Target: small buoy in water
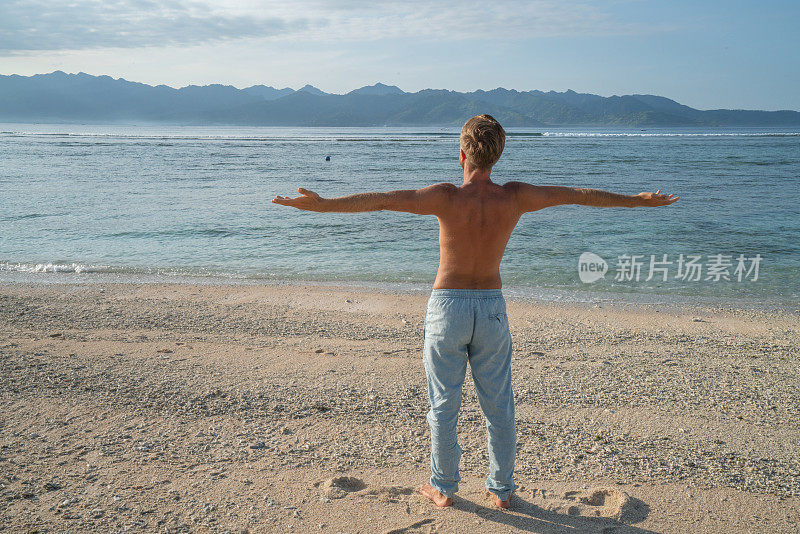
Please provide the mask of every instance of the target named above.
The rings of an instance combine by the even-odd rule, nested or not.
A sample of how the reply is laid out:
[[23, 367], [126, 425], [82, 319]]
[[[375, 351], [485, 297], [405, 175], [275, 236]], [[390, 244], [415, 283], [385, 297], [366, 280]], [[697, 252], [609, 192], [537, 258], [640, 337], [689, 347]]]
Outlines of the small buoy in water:
[[332, 156], [328, 155], [325, 157], [325, 161], [331, 161], [331, 157]]

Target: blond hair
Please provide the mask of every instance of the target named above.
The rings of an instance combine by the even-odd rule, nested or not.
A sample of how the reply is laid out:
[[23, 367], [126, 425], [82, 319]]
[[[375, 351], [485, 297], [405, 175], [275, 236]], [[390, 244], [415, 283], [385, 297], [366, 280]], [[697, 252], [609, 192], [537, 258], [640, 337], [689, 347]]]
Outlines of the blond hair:
[[505, 132], [501, 125], [491, 115], [483, 114], [469, 119], [462, 128], [460, 136], [460, 145], [471, 165], [480, 169], [489, 169], [498, 161], [504, 148], [505, 140]]

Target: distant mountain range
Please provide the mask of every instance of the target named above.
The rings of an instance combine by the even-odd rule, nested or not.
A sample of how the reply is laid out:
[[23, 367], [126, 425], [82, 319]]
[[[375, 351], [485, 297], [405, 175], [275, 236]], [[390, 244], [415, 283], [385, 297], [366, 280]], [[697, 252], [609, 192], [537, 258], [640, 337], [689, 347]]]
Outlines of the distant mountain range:
[[163, 85], [156, 86], [82, 73], [72, 74], [57, 72], [28, 76], [0, 76], [0, 122], [147, 122], [196, 125], [202, 124], [283, 126], [460, 126], [467, 118], [480, 113], [490, 113], [507, 127], [587, 126], [644, 127], [673, 126], [800, 126], [800, 113], [796, 111], [718, 110], [697, 110], [664, 97], [640, 94], [607, 97], [570, 91], [563, 92], [521, 91], [499, 88], [489, 91], [461, 92], [428, 89], [412, 93], [379, 83], [354, 90], [346, 94], [328, 94], [308, 84], [298, 90], [260, 85], [240, 89], [227, 85], [189, 86], [177, 89]]

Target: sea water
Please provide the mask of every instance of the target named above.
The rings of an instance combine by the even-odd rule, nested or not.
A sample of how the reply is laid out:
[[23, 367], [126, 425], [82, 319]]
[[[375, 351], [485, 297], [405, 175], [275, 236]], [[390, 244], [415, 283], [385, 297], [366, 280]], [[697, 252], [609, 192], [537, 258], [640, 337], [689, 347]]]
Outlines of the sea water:
[[[289, 128], [50, 125], [0, 124], [0, 282], [124, 280], [247, 282], [307, 281], [430, 289], [438, 262], [437, 217], [391, 212], [328, 214], [304, 212], [269, 203], [275, 195], [296, 195], [299, 185], [329, 197], [361, 192], [416, 188], [442, 181], [460, 184], [457, 128]], [[495, 181], [597, 188], [631, 194], [659, 189], [682, 197], [675, 205], [657, 208], [603, 208], [562, 206], [524, 214], [510, 241], [501, 268], [505, 288], [512, 293], [567, 298], [626, 295], [655, 299], [674, 296], [800, 303], [800, 129], [593, 129], [509, 130], [505, 151], [492, 176]], [[602, 273], [589, 283], [578, 269], [582, 253], [592, 253], [581, 268]]]

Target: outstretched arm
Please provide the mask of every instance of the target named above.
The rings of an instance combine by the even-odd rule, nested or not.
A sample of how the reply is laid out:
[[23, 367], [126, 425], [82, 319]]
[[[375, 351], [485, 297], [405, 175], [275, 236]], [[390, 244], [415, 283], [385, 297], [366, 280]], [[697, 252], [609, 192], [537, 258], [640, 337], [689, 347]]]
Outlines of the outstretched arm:
[[537, 186], [521, 182], [510, 182], [505, 185], [515, 192], [519, 208], [523, 213], [559, 205], [574, 204], [598, 207], [650, 207], [665, 206], [673, 203], [680, 198], [673, 195], [661, 195], [659, 189], [656, 193], [644, 192], [634, 195], [626, 195], [595, 189], [558, 186]]
[[401, 190], [385, 192], [377, 192], [361, 193], [343, 197], [333, 198], [324, 198], [312, 191], [301, 188], [297, 189], [301, 196], [294, 198], [276, 196], [271, 203], [294, 207], [301, 210], [321, 212], [340, 212], [349, 213], [385, 210], [405, 212], [420, 214], [436, 214], [445, 203], [450, 192], [456, 187], [448, 183], [441, 183], [415, 190]]

